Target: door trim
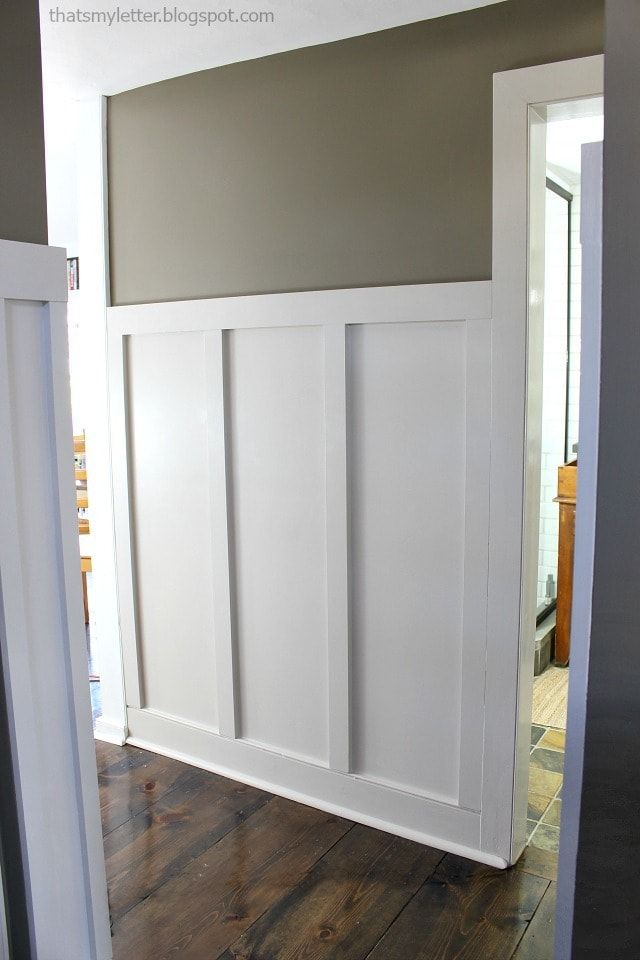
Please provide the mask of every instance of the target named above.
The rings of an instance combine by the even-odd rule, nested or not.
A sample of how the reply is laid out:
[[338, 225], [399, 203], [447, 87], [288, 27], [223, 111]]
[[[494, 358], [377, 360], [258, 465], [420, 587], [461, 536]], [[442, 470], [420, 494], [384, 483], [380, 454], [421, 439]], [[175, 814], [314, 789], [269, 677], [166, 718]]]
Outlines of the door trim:
[[103, 960], [112, 955], [87, 668], [86, 641], [83, 621], [69, 385], [69, 358], [67, 332], [65, 250], [48, 246], [0, 240], [0, 432], [4, 440], [0, 463], [0, 651], [4, 692], [9, 705], [11, 746], [34, 956], [64, 956]]
[[106, 313], [109, 302], [109, 282], [107, 184], [107, 98], [96, 93], [75, 103], [78, 163], [79, 252], [82, 262], [82, 285], [78, 294], [82, 318], [82, 329], [86, 353], [87, 375], [92, 385], [86, 415], [87, 459], [91, 482], [91, 534], [93, 547], [92, 598], [92, 619], [100, 662], [102, 713], [95, 725], [95, 739], [122, 745], [127, 737], [120, 627], [118, 616], [113, 501], [112, 454], [110, 447], [110, 412], [108, 402], [108, 366]]
[[[539, 182], [543, 194], [546, 105], [603, 95], [604, 59], [602, 55], [494, 74], [493, 253], [493, 321], [492, 362], [494, 390], [492, 398], [492, 442], [488, 612], [488, 639], [485, 740], [496, 746], [485, 759], [482, 808], [482, 847], [501, 851], [508, 862], [516, 862], [525, 845], [533, 664], [533, 644], [525, 639], [534, 635], [531, 621], [535, 618], [535, 603], [531, 599], [536, 577], [540, 448], [533, 415], [541, 384], [534, 360], [541, 336], [542, 301], [535, 252], [530, 249], [529, 234], [532, 217], [539, 216], [540, 200], [529, 188]], [[530, 284], [539, 293], [528, 303]]]

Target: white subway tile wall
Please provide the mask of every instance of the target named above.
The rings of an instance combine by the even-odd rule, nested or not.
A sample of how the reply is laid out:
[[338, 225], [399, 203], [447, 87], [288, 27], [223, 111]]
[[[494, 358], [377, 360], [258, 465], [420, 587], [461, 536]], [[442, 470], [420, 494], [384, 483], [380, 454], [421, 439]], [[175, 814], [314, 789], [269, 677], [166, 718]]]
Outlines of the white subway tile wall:
[[[543, 603], [547, 596], [547, 581], [550, 574], [554, 578], [553, 596], [557, 579], [558, 543], [558, 506], [553, 501], [557, 493], [557, 467], [564, 462], [565, 442], [568, 253], [567, 248], [567, 201], [547, 189], [546, 220], [545, 291], [541, 483], [538, 576], [538, 604]], [[570, 453], [578, 438], [579, 372], [580, 356], [580, 313], [581, 307], [579, 217], [580, 213], [579, 188], [574, 188], [571, 221], [571, 335], [569, 345], [571, 372], [569, 386], [568, 421], [568, 448]]]
[[580, 369], [581, 324], [581, 276], [582, 254], [580, 239], [580, 190], [579, 186], [573, 189], [574, 200], [572, 206], [571, 241], [571, 255], [572, 277], [570, 294], [571, 300], [571, 335], [569, 344], [570, 364], [570, 370], [568, 416], [568, 448], [571, 454], [574, 444], [578, 444]]

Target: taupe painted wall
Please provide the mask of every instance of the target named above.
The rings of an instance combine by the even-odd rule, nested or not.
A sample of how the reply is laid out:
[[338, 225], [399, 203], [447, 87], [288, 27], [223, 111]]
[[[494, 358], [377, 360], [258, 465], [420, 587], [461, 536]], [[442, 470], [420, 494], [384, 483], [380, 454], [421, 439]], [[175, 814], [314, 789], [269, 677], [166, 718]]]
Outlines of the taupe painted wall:
[[37, 0], [0, 0], [0, 238], [25, 242], [47, 244], [47, 221], [39, 16]]
[[190, 75], [117, 95], [109, 100], [108, 131], [112, 301], [118, 303], [367, 285], [485, 279], [491, 276], [492, 123], [492, 74], [500, 70], [599, 53], [603, 47], [603, 0], [511, 0], [479, 10]]

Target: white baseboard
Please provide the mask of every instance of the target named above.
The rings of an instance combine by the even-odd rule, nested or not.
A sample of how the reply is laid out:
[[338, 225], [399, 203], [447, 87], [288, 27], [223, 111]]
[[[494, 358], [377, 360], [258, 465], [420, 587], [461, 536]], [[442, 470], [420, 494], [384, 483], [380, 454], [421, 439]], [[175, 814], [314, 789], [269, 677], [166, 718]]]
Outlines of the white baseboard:
[[133, 735], [128, 741], [131, 745], [225, 777], [243, 782], [262, 790], [279, 795], [300, 803], [346, 819], [352, 820], [378, 830], [388, 833], [459, 856], [489, 865], [501, 870], [509, 866], [506, 860], [483, 851], [450, 841], [443, 840], [418, 830], [407, 829], [374, 816], [369, 816], [342, 804], [331, 803], [278, 785], [275, 790], [272, 783], [261, 778], [232, 772], [218, 764], [208, 762], [200, 758]]
[[122, 746], [126, 743], [128, 732], [126, 725], [116, 722], [112, 722], [100, 716], [96, 721], [94, 727], [94, 739]]
[[264, 746], [241, 739], [225, 738], [205, 728], [147, 709], [128, 708], [128, 744], [141, 748], [255, 787], [398, 836], [503, 869], [508, 865], [505, 859], [479, 848], [480, 814], [449, 803], [438, 801], [370, 780], [352, 773], [344, 774], [319, 764], [275, 752]]

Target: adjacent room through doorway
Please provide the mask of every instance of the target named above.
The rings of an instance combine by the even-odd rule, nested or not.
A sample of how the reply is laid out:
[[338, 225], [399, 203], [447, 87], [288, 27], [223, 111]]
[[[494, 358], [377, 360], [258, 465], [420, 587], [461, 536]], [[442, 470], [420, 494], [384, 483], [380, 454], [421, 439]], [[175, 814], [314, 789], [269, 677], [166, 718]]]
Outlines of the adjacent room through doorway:
[[580, 344], [581, 340], [581, 144], [603, 140], [603, 102], [600, 98], [552, 107], [546, 130], [546, 181], [544, 246], [545, 261], [540, 470], [537, 599], [527, 839], [535, 847], [557, 852], [559, 844], [569, 672], [571, 659], [571, 614], [575, 521], [579, 449]]
[[95, 556], [95, 547], [91, 532], [90, 505], [90, 471], [87, 466], [87, 446], [86, 431], [91, 391], [91, 382], [88, 374], [86, 321], [79, 294], [79, 257], [69, 257], [67, 261], [69, 296], [67, 307], [71, 401], [73, 422], [74, 463], [80, 556], [80, 574], [82, 581], [83, 603], [89, 680], [94, 727], [102, 712], [102, 705], [98, 648], [93, 585], [93, 567]]

